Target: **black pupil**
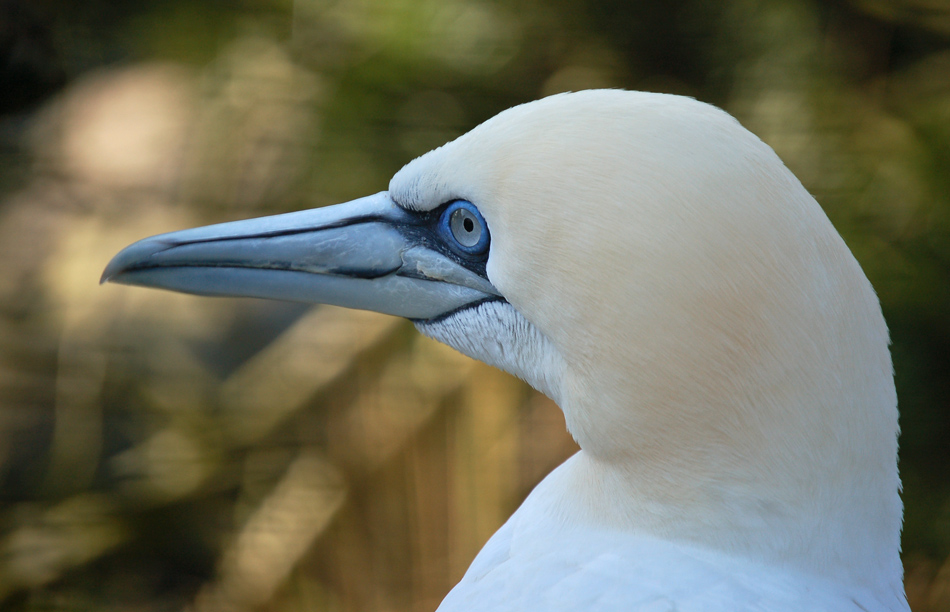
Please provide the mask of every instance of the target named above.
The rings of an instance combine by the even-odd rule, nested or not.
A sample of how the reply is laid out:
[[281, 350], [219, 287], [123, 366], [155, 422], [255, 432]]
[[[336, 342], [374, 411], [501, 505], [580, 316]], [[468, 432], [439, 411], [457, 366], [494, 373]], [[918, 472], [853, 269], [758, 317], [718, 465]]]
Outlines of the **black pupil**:
[[472, 219], [470, 218], [465, 218], [463, 222], [463, 226], [466, 231], [471, 233], [474, 229], [474, 223]]

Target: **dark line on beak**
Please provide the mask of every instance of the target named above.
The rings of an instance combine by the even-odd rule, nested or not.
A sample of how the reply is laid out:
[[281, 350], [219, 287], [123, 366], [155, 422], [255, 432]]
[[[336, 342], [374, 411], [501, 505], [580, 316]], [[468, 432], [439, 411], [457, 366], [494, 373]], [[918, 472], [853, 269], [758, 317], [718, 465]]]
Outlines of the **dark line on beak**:
[[428, 324], [440, 322], [461, 312], [472, 308], [476, 308], [484, 304], [492, 302], [498, 302], [509, 303], [504, 297], [498, 296], [491, 296], [465, 304], [459, 307], [428, 319], [408, 319], [414, 323], [419, 323]]
[[[225, 236], [214, 238], [200, 239], [170, 243], [167, 248], [154, 253], [159, 253], [173, 248], [197, 244], [222, 242], [263, 238], [273, 238], [340, 228], [363, 223], [380, 222], [393, 224], [412, 225], [404, 222], [398, 222], [379, 215], [368, 215], [359, 217], [355, 217], [320, 226], [301, 228], [296, 228], [251, 234], [247, 234], [235, 236]], [[240, 220], [233, 223], [240, 223]]]
[[[256, 266], [231, 263], [211, 263], [181, 264], [177, 263], [169, 265], [156, 264], [152, 265], [147, 264], [137, 265], [123, 270], [119, 274], [124, 274], [150, 270], [164, 270], [194, 268], [213, 268], [285, 271], [330, 276], [371, 280], [387, 276], [396, 273], [400, 270], [400, 266], [380, 271], [360, 268], [328, 271], [320, 271], [287, 265], [273, 264]], [[197, 242], [185, 244], [200, 244]]]

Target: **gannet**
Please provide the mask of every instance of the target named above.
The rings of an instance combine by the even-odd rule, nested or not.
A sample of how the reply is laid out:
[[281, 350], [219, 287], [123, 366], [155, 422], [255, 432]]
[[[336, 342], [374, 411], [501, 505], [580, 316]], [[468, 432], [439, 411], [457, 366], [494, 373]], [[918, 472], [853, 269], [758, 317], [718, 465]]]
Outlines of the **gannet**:
[[525, 380], [558, 403], [581, 450], [545, 478], [483, 549], [438, 610], [531, 611], [907, 611], [899, 553], [902, 513], [896, 460], [898, 424], [888, 333], [876, 295], [858, 263], [813, 198], [769, 147], [722, 110], [686, 97], [616, 90], [596, 90], [556, 95], [506, 110], [455, 140], [414, 160], [394, 175], [387, 191], [336, 206], [180, 231], [141, 240], [119, 253], [106, 267], [102, 280], [207, 295], [239, 295], [342, 305], [410, 318], [422, 333]]

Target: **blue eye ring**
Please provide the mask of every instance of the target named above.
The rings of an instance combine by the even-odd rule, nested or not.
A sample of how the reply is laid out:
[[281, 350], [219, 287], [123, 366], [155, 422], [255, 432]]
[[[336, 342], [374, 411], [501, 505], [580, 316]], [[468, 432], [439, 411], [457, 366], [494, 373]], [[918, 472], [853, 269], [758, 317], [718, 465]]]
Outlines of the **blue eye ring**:
[[475, 205], [465, 200], [457, 200], [450, 203], [440, 215], [438, 226], [443, 238], [450, 247], [464, 254], [471, 255], [480, 255], [487, 252], [490, 242], [490, 236], [487, 224]]

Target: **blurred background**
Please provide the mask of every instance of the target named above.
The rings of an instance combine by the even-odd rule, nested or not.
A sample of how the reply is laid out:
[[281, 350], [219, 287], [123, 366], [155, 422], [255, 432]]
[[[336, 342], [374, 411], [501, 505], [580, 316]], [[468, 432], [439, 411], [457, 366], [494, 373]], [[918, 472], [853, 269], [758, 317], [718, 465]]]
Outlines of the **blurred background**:
[[401, 165], [512, 105], [569, 89], [617, 87], [686, 94], [724, 107], [773, 147], [821, 203], [874, 282], [890, 325], [902, 419], [901, 459], [906, 515], [903, 550], [908, 594], [915, 612], [950, 610], [950, 127], [950, 2], [944, 0], [138, 0], [0, 0], [0, 606], [5, 610], [432, 611], [478, 550], [542, 476], [575, 450], [557, 407], [516, 380], [422, 338], [405, 321], [369, 313], [248, 300], [206, 299], [96, 283], [105, 264], [122, 246], [147, 235], [202, 224], [324, 205], [380, 191]]

